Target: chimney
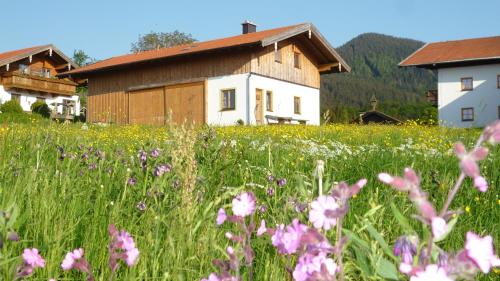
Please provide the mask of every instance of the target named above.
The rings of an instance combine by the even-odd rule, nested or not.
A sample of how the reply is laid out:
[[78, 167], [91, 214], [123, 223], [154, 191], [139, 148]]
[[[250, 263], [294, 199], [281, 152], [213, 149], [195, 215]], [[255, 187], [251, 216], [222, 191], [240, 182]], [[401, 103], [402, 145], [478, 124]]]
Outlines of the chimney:
[[243, 30], [242, 33], [245, 34], [256, 32], [256, 24], [253, 23], [247, 20], [244, 20], [246, 21], [242, 23]]

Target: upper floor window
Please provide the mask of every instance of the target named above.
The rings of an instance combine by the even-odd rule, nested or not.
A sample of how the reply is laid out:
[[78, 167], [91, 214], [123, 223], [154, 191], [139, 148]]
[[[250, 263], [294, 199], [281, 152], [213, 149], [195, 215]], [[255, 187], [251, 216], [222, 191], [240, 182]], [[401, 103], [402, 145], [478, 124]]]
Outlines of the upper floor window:
[[46, 68], [42, 68], [41, 71], [41, 76], [46, 78], [50, 78], [51, 76], [51, 70]]
[[500, 119], [500, 106], [498, 106], [498, 119]]
[[297, 114], [301, 114], [301, 98], [299, 97], [294, 97], [294, 113]]
[[271, 91], [267, 91], [266, 94], [266, 110], [269, 111], [273, 111], [273, 93]]
[[473, 79], [472, 77], [469, 77], [465, 78], [461, 78], [461, 90], [464, 91], [469, 91], [473, 90]]
[[474, 108], [470, 107], [471, 108], [462, 108], [461, 111], [461, 117], [462, 121], [474, 121]]
[[221, 105], [221, 109], [222, 111], [229, 110], [234, 110], [235, 108], [235, 89], [227, 89], [221, 91], [221, 99], [220, 101]]
[[499, 88], [500, 90], [500, 75], [497, 75], [497, 88]]
[[29, 66], [24, 64], [19, 64], [19, 72], [24, 74], [28, 74], [29, 72]]
[[300, 69], [301, 67], [301, 54], [298, 52], [294, 52], [294, 67]]

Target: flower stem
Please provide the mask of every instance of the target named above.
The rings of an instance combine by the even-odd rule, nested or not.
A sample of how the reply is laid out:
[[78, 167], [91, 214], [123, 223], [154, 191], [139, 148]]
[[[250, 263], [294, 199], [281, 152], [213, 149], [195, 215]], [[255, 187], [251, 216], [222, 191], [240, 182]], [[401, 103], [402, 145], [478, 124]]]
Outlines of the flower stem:
[[[337, 259], [339, 270], [339, 281], [344, 281], [344, 273], [343, 264], [342, 253], [342, 249], [338, 248], [337, 249]], [[342, 237], [342, 225], [343, 219], [344, 218], [340, 217], [337, 222], [337, 244], [340, 245]]]

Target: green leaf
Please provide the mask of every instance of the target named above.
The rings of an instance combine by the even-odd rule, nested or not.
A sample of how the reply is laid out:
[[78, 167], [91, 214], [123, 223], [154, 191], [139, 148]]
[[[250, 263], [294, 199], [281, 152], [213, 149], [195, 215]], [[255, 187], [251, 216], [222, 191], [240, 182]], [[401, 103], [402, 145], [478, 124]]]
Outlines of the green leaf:
[[355, 250], [356, 264], [360, 269], [363, 274], [367, 277], [372, 276], [373, 272], [372, 274], [371, 266], [369, 264], [368, 259], [366, 255], [364, 250], [358, 247], [354, 247]]
[[394, 260], [397, 260], [395, 256], [394, 256], [390, 247], [383, 237], [371, 224], [367, 224], [366, 227], [366, 229], [369, 233], [372, 238], [376, 240], [381, 247], [384, 252], [390, 257]]
[[415, 233], [415, 231], [407, 219], [400, 211], [393, 202], [391, 202], [390, 207], [397, 221], [404, 230], [409, 233]]
[[387, 280], [387, 279], [392, 280], [398, 280], [398, 272], [396, 266], [388, 260], [384, 258], [380, 258], [378, 262], [377, 263], [376, 270], [378, 275]]
[[364, 217], [367, 217], [372, 216], [377, 213], [380, 208], [382, 208], [382, 205], [378, 205], [374, 207], [364, 214]]
[[7, 222], [6, 227], [7, 229], [11, 229], [16, 221], [17, 218], [19, 214], [19, 210], [18, 206], [14, 204], [10, 210], [10, 217], [8, 221]]
[[362, 239], [353, 232], [349, 230], [345, 229], [342, 229], [342, 230], [348, 237], [350, 242], [351, 241], [352, 241], [363, 248], [367, 250], [371, 250], [370, 249], [369, 243]]
[[442, 236], [435, 239], [434, 240], [436, 243], [444, 240], [450, 234], [454, 227], [458, 219], [458, 217], [455, 217], [447, 223], [447, 229], [445, 233]]

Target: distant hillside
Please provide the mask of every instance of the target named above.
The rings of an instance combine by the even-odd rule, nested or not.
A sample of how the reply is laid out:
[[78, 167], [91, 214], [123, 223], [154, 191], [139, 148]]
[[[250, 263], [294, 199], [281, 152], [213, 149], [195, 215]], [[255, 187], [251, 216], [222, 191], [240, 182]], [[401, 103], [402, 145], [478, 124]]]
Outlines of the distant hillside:
[[337, 49], [340, 54], [352, 68], [352, 73], [341, 74], [323, 75], [321, 88], [322, 110], [330, 109], [335, 121], [347, 121], [358, 114], [358, 112], [368, 109], [371, 96], [375, 94], [379, 102], [379, 109], [396, 117], [403, 119], [418, 118], [428, 105], [424, 99], [425, 90], [436, 88], [436, 75], [432, 71], [414, 68], [399, 68], [398, 63], [423, 45], [424, 43], [419, 41], [372, 33], [367, 33], [358, 36]]

